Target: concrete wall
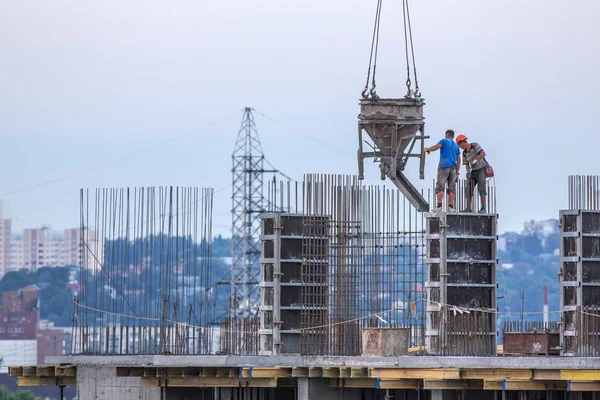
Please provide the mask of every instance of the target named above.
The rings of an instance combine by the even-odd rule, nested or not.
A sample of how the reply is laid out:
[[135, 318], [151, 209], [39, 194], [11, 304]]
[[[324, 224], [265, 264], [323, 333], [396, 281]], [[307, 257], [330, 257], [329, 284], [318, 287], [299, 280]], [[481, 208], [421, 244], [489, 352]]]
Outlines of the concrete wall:
[[106, 399], [133, 400], [161, 400], [160, 388], [156, 387], [141, 387], [141, 378], [131, 377], [116, 377], [116, 367], [94, 366], [83, 366], [81, 365], [77, 367], [77, 396], [78, 400], [102, 400]]

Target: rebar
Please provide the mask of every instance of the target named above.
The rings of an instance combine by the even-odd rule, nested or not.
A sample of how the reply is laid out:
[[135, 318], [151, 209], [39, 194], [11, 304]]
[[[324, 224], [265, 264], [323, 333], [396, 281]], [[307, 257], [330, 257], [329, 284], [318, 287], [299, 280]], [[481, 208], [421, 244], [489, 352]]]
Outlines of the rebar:
[[163, 187], [80, 190], [81, 238], [80, 242], [81, 260], [79, 271], [81, 290], [74, 298], [72, 354], [210, 354], [212, 349], [215, 300], [212, 286], [211, 257], [213, 189]]

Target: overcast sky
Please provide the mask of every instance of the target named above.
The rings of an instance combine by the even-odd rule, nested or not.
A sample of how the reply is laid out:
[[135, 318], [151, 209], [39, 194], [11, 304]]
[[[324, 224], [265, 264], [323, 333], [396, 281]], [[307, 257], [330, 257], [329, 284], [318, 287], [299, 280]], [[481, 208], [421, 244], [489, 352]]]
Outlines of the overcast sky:
[[[296, 180], [306, 172], [356, 174], [358, 100], [365, 79], [376, 0], [315, 0], [145, 1], [5, 0], [0, 3], [0, 130], [1, 140], [0, 197], [9, 202], [9, 215], [24, 220], [26, 226], [49, 224], [59, 229], [78, 225], [78, 188], [171, 185], [226, 187], [231, 183], [231, 155], [244, 106], [251, 106], [272, 119], [255, 115], [266, 158]], [[600, 88], [600, 2], [596, 0], [412, 0], [411, 5], [419, 82], [426, 101], [425, 112], [428, 133], [438, 140], [449, 127], [482, 145], [496, 171], [501, 229], [519, 230], [523, 220], [554, 218], [566, 204], [567, 175], [599, 173], [597, 117]], [[378, 79], [379, 95], [391, 97], [404, 95], [404, 74], [400, 0], [384, 0]], [[230, 189], [216, 194], [214, 232], [229, 235]], [[416, 184], [429, 188], [436, 172], [437, 154], [428, 159], [427, 179]], [[367, 165], [367, 183], [380, 183], [377, 167]], [[195, 132], [135, 156], [124, 157], [190, 132]], [[307, 139], [309, 135], [338, 148], [338, 152]], [[417, 163], [409, 163], [410, 175], [416, 178]], [[30, 188], [66, 176], [70, 178]], [[292, 130], [273, 122], [279, 120]]]

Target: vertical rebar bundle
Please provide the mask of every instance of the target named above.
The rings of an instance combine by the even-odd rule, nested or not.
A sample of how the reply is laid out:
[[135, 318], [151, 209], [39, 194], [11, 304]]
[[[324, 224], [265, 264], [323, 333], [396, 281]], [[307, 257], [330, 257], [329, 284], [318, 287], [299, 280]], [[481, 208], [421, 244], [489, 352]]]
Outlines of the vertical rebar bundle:
[[272, 212], [294, 212], [304, 216], [304, 236], [302, 254], [302, 310], [301, 317], [303, 354], [354, 355], [361, 353], [361, 327], [410, 327], [410, 344], [417, 347], [424, 344], [425, 297], [424, 242], [423, 216], [408, 200], [395, 189], [390, 190], [382, 186], [362, 186], [356, 177], [325, 175], [307, 175], [301, 185], [295, 182], [273, 183], [269, 186], [269, 204]]
[[[81, 290], [74, 298], [72, 348], [72, 354], [209, 354], [212, 348], [215, 299], [211, 266], [213, 190], [183, 187], [140, 188], [81, 190], [80, 197], [81, 240], [80, 245], [82, 257], [79, 273]], [[95, 231], [98, 236], [97, 245], [90, 247], [88, 234]]]
[[600, 289], [598, 285], [600, 281], [600, 225], [600, 176], [568, 176], [568, 194], [569, 209], [560, 211], [559, 233], [560, 237], [560, 261], [561, 267], [559, 275], [561, 289], [560, 293], [561, 309], [561, 355], [591, 356], [595, 357], [600, 354]]
[[568, 209], [572, 210], [576, 209], [581, 210], [600, 210], [600, 175], [574, 175], [568, 177], [568, 202], [569, 206]]

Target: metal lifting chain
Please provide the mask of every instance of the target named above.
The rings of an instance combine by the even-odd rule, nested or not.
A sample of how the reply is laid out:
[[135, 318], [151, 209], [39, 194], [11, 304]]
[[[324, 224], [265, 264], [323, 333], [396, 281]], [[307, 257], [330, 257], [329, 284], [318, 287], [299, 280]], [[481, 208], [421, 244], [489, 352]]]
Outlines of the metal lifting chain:
[[[365, 87], [362, 93], [362, 98], [368, 98], [369, 94], [374, 98], [378, 98], [376, 91], [376, 83], [375, 79], [376, 71], [376, 66], [378, 51], [380, 24], [381, 11], [382, 5], [382, 0], [378, 0], [375, 20], [373, 32], [372, 41], [368, 71]], [[372, 88], [369, 93], [369, 82], [371, 77], [371, 68], [373, 68]]]
[[[414, 51], [411, 23], [409, 5], [409, 0], [403, 0], [404, 33], [405, 39], [405, 52], [407, 67], [407, 79], [406, 83], [407, 87], [407, 97], [412, 97], [411, 89], [412, 83], [410, 77], [410, 66], [408, 50], [408, 45], [410, 40], [410, 48], [413, 67], [415, 83], [415, 87], [414, 94], [416, 98], [420, 98], [421, 95], [419, 89]], [[406, 33], [408, 28], [408, 34]]]
[[[419, 88], [413, 42], [411, 21], [409, 7], [409, 0], [403, 0], [403, 22], [404, 30], [405, 52], [407, 75], [406, 83], [407, 91], [406, 98], [411, 98], [414, 96], [418, 100], [421, 96]], [[364, 99], [369, 98], [369, 94], [374, 99], [380, 98], [376, 93], [376, 69], [378, 53], [379, 37], [381, 16], [382, 4], [382, 0], [378, 0], [373, 32], [368, 71], [366, 83], [364, 89], [361, 94]], [[413, 70], [415, 87], [414, 92], [412, 88], [410, 65], [411, 57]], [[371, 88], [369, 91], [369, 85], [371, 78], [371, 70], [373, 71]], [[409, 45], [410, 47], [410, 55], [409, 52]]]

